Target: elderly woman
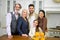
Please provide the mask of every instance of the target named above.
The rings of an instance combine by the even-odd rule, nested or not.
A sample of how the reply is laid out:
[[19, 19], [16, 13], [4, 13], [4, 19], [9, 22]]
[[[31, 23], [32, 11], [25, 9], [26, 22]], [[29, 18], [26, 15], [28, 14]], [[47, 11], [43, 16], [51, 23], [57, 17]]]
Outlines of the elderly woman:
[[17, 29], [19, 35], [28, 37], [29, 29], [29, 25], [27, 17], [27, 10], [25, 9], [23, 10], [22, 11], [22, 18], [21, 16], [18, 20], [18, 24]]

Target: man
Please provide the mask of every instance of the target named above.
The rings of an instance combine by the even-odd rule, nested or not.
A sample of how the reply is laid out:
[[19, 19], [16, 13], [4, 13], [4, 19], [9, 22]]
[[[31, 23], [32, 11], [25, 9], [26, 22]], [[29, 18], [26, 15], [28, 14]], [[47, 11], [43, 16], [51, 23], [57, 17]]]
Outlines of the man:
[[29, 16], [28, 20], [29, 18], [29, 23], [30, 29], [29, 36], [32, 36], [32, 32], [31, 31], [33, 28], [33, 22], [36, 18], [37, 20], [37, 14], [35, 12], [34, 6], [35, 5], [31, 4], [29, 6]]
[[8, 38], [12, 38], [13, 36], [11, 35], [17, 35], [17, 30], [16, 29], [17, 25], [17, 21], [20, 15], [20, 13], [18, 12], [21, 8], [21, 5], [18, 3], [19, 4], [15, 4], [14, 9], [14, 11], [7, 14], [6, 19], [6, 24], [7, 30]]

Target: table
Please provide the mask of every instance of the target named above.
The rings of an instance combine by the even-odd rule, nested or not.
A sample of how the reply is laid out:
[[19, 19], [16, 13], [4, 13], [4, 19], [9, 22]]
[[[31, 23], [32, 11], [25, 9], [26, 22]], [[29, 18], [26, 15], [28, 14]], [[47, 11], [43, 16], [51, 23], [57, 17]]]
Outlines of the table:
[[4, 35], [0, 37], [0, 40], [33, 40], [29, 37], [23, 37], [18, 35], [14, 35], [12, 39], [7, 39], [9, 38], [5, 35]]
[[[18, 36], [14, 35], [15, 36], [11, 39], [8, 39], [6, 35], [4, 35], [0, 37], [0, 40], [33, 40], [29, 37], [24, 37], [20, 36], [16, 35]], [[45, 40], [60, 40], [60, 38], [57, 38], [49, 37]]]

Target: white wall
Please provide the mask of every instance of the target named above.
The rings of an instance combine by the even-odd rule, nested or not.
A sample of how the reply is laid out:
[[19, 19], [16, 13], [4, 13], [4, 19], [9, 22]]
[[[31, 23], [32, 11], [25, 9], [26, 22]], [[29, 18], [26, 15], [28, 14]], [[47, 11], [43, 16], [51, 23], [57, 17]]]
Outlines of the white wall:
[[51, 11], [59, 11], [60, 9], [60, 3], [56, 3], [52, 0], [44, 0], [43, 3], [44, 1], [43, 6], [44, 4], [44, 10]]
[[10, 12], [14, 11], [13, 10], [13, 0], [10, 0]]
[[20, 3], [21, 4], [23, 9], [27, 8], [28, 10], [28, 5], [33, 2], [31, 1], [33, 0], [17, 0], [19, 1], [16, 0], [16, 3]]
[[27, 9], [28, 11], [28, 6], [31, 2], [32, 4], [32, 0], [17, 0], [19, 1], [16, 0], [16, 3], [20, 3], [22, 7], [23, 8], [19, 11], [22, 11], [22, 9]]
[[[7, 8], [7, 1], [9, 0], [0, 0], [0, 15], [1, 27], [6, 27], [6, 20]], [[13, 0], [10, 0], [10, 12], [13, 11]]]
[[47, 27], [49, 28], [53, 27], [51, 28], [55, 27], [54, 28], [57, 26], [60, 26], [60, 13], [48, 13], [47, 15], [48, 23]]
[[[59, 18], [60, 18], [60, 12], [58, 13], [58, 11], [60, 11], [60, 3], [56, 3], [53, 0], [45, 0], [43, 1], [43, 8], [46, 11], [46, 16], [48, 21], [48, 23], [47, 25], [49, 29], [50, 27], [55, 27], [57, 26], [60, 25], [60, 23], [59, 23], [60, 21], [59, 21], [60, 19]], [[49, 12], [50, 11], [50, 13]], [[48, 12], [48, 13], [47, 12]], [[59, 20], [58, 20], [59, 19]]]
[[52, 0], [44, 0], [44, 7], [60, 7], [60, 3], [56, 3]]
[[1, 18], [1, 27], [5, 27], [6, 25], [6, 18], [7, 8], [7, 4], [6, 6], [7, 2], [6, 1], [8, 0], [0, 0], [1, 2], [0, 8], [1, 6], [0, 15], [1, 13], [0, 17], [1, 16], [0, 20]]
[[[1, 0], [0, 1], [0, 19], [1, 17]], [[1, 18], [0, 20], [0, 28], [1, 26]]]

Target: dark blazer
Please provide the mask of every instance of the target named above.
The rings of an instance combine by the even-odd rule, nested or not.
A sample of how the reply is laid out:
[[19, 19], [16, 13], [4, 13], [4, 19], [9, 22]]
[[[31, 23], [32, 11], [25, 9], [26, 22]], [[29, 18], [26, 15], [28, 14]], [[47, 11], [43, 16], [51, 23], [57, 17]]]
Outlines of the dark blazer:
[[18, 22], [17, 26], [18, 24], [17, 29], [19, 35], [26, 34], [28, 35], [29, 31], [29, 24], [27, 19], [27, 21], [22, 18], [24, 17], [20, 17], [19, 19], [18, 17]]

